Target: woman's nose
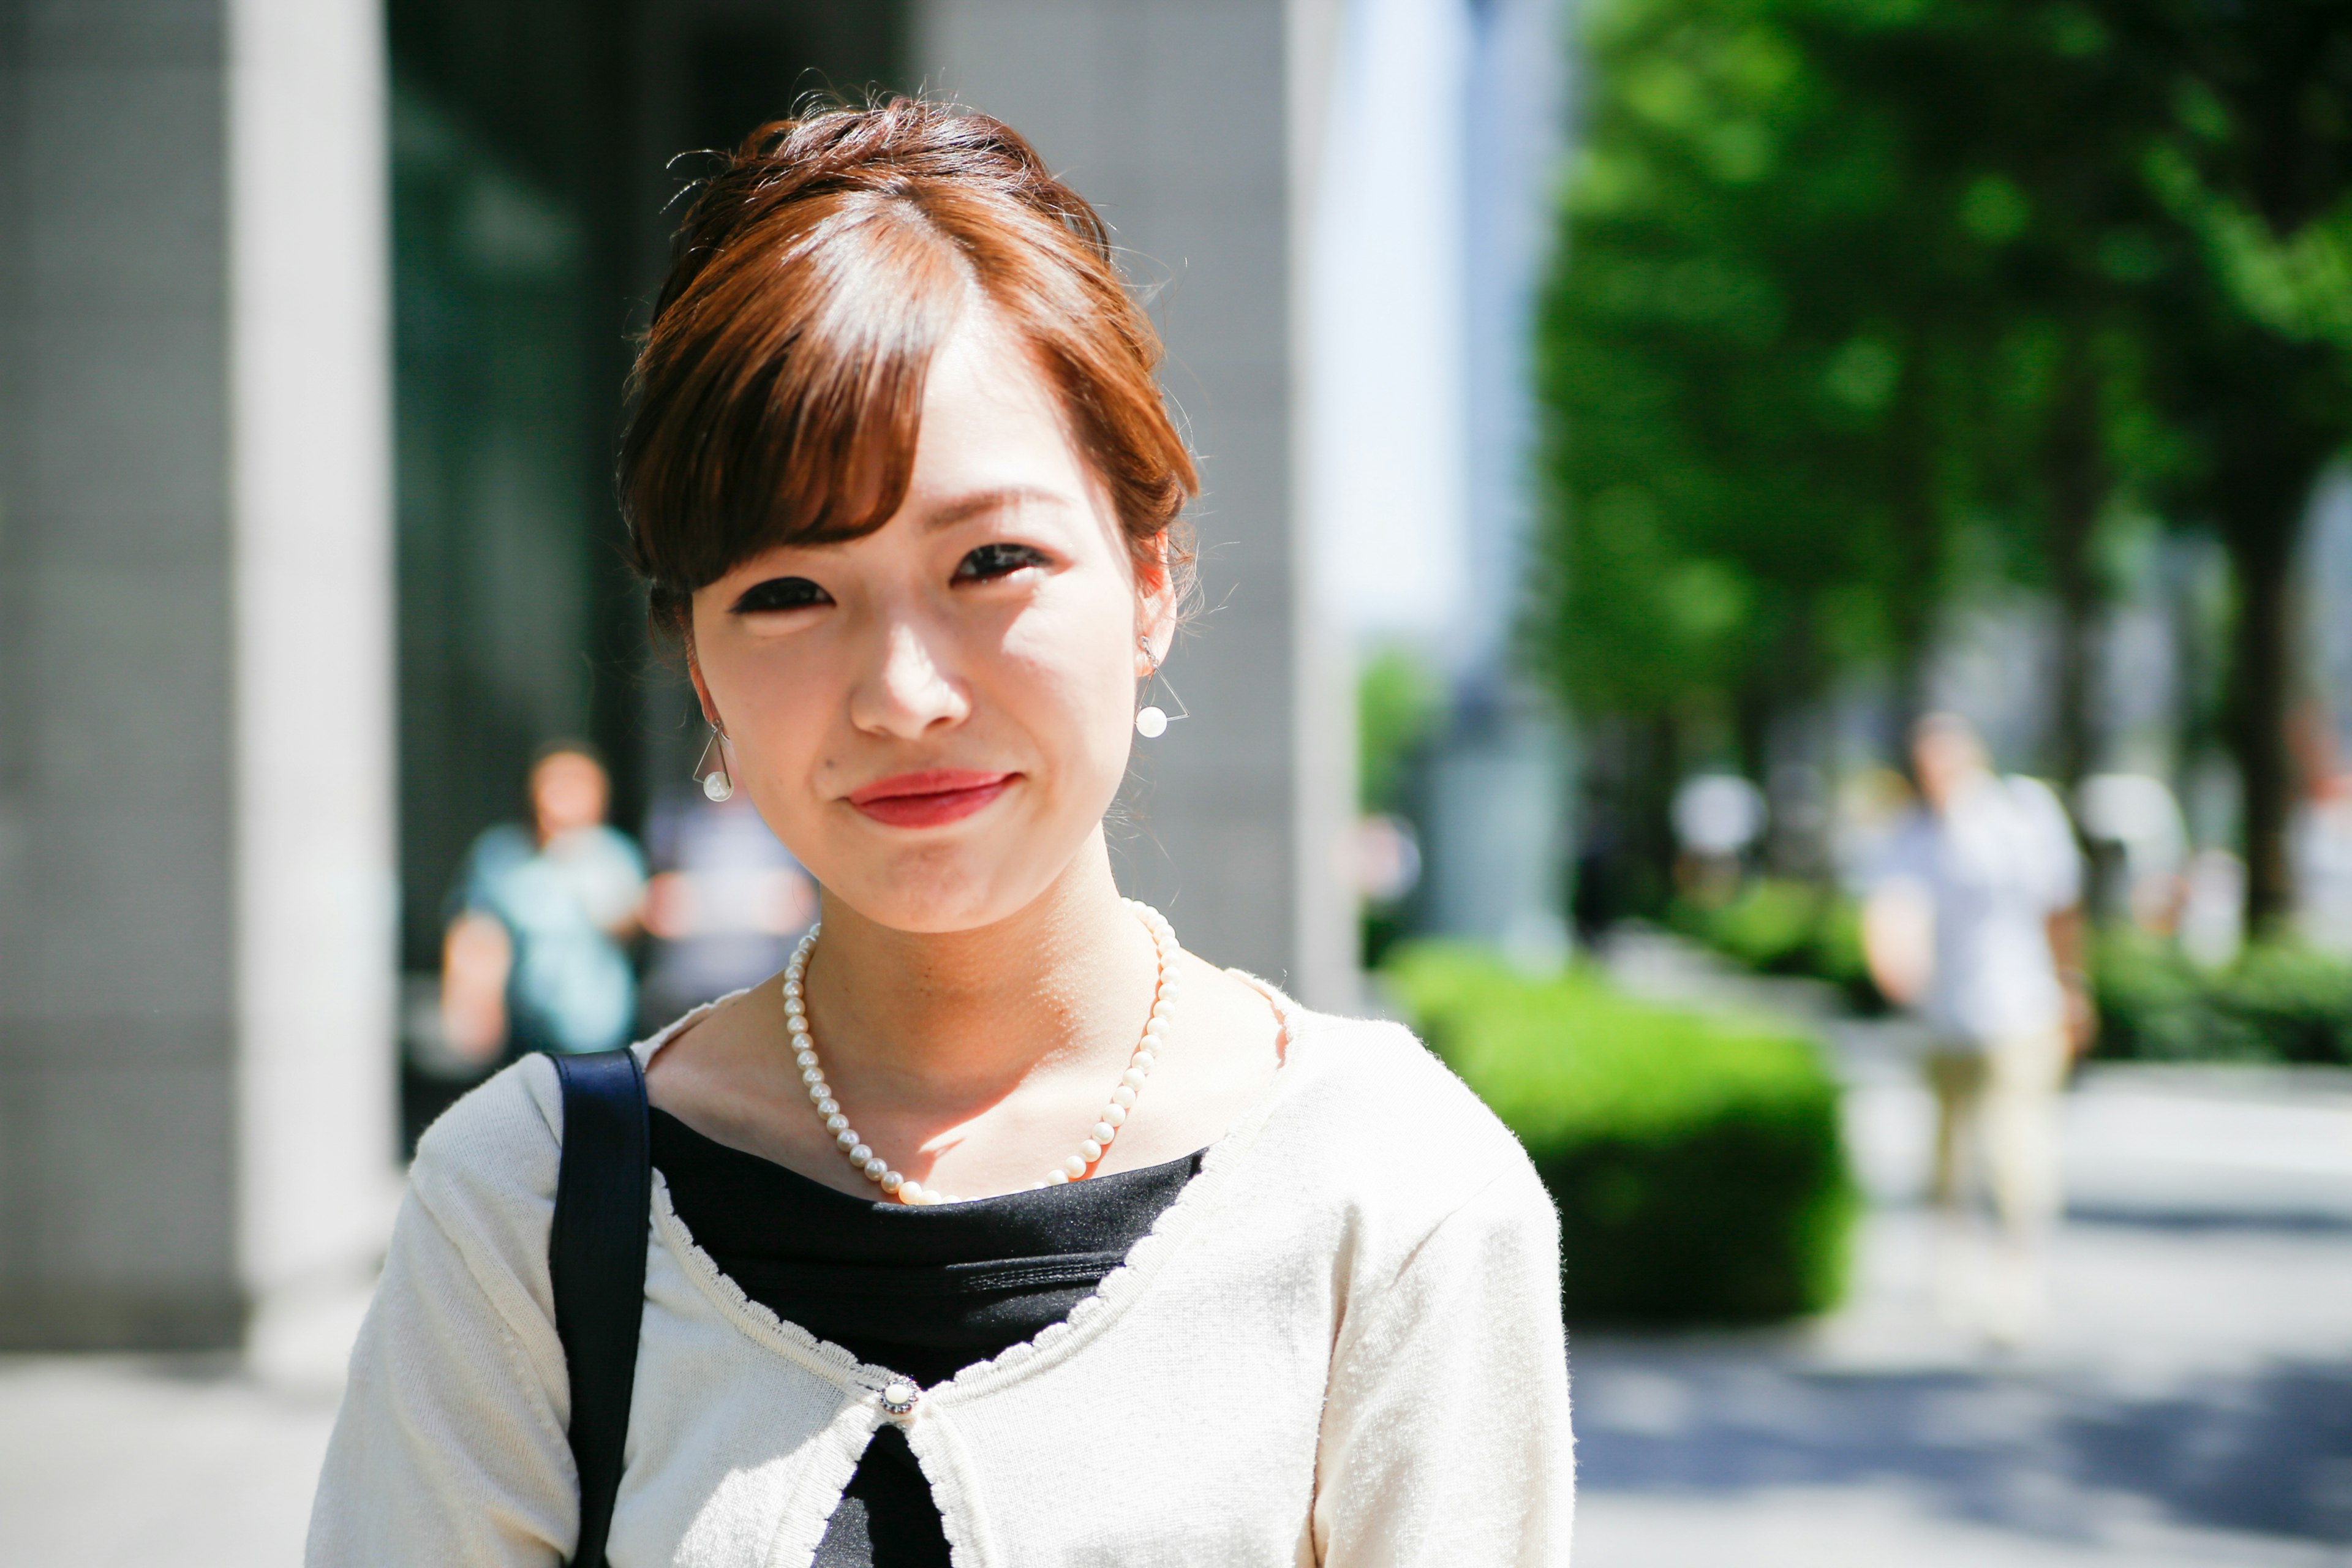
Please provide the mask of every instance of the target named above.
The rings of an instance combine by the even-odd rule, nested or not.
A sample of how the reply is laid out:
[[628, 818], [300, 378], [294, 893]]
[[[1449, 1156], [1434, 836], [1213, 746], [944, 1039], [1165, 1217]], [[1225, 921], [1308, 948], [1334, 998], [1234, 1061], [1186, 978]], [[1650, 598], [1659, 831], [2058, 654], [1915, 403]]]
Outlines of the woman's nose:
[[906, 739], [917, 739], [937, 725], [960, 722], [971, 710], [960, 683], [950, 677], [923, 629], [909, 620], [895, 620], [882, 628], [879, 644], [852, 694], [850, 718], [860, 729]]

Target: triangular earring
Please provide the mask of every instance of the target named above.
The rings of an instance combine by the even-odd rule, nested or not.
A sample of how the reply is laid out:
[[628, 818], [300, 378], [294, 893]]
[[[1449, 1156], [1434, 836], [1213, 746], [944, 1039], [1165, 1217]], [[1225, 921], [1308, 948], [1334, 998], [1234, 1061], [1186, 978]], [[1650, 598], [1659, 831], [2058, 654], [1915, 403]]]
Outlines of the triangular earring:
[[713, 803], [723, 803], [732, 797], [734, 786], [726, 753], [723, 732], [713, 724], [709, 739], [691, 775], [699, 782], [705, 796]]

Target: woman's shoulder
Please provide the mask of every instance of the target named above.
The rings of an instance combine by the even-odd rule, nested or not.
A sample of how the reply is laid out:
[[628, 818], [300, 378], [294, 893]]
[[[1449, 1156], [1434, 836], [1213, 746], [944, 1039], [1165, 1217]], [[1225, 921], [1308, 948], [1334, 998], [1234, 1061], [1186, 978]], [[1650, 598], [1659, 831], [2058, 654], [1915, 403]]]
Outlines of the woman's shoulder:
[[1394, 1021], [1322, 1014], [1293, 1006], [1291, 1022], [1298, 1076], [1280, 1108], [1286, 1139], [1325, 1169], [1343, 1175], [1338, 1193], [1352, 1206], [1370, 1205], [1446, 1214], [1484, 1192], [1496, 1191], [1506, 1203], [1549, 1220], [1550, 1202], [1521, 1144], [1487, 1106], [1406, 1026]]
[[561, 1152], [562, 1096], [553, 1065], [535, 1053], [513, 1063], [468, 1092], [431, 1124], [421, 1139], [408, 1174], [411, 1193], [463, 1249], [481, 1245], [501, 1253], [515, 1251], [533, 1258], [543, 1254], [551, 1216]]

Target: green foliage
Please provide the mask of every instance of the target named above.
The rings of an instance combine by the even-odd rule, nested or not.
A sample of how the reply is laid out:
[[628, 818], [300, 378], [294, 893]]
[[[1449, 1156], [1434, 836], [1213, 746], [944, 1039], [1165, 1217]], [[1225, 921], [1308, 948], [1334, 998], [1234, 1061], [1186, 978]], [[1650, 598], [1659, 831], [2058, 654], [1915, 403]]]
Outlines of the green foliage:
[[[2352, 6], [2328, 0], [2217, 6], [2203, 0], [1601, 0], [1589, 11], [1587, 117], [1537, 344], [1550, 500], [1542, 534], [1549, 599], [1531, 625], [1544, 668], [1582, 715], [1703, 733], [1814, 700], [1855, 664], [1915, 670], [1943, 602], [1995, 574], [2053, 591], [2073, 627], [2089, 625], [2103, 592], [2101, 534], [2151, 510], [2226, 544], [2243, 608], [2231, 654], [2229, 744], [2246, 786], [2250, 908], [2259, 921], [2286, 908], [2288, 579], [2312, 482], [2352, 431]], [[2074, 660], [2061, 666], [2062, 768], [2085, 763], [2093, 687]], [[1615, 788], [1629, 797], [1671, 790], [1676, 770], [1632, 761]]]
[[1826, 1310], [1841, 1296], [1857, 1200], [1841, 1142], [1838, 1091], [1811, 1042], [1781, 1033], [1632, 1000], [1584, 969], [1543, 980], [1527, 978], [1481, 949], [1419, 942], [1398, 950], [1383, 973], [1418, 1030], [1521, 1139], [1562, 1212], [1565, 1301], [1571, 1322], [1676, 1324], [1769, 1321]]
[[2173, 942], [2121, 925], [2098, 934], [2092, 972], [2101, 1026], [2096, 1055], [2112, 1058], [2352, 1064], [2352, 963], [2287, 942], [2252, 943], [2229, 968], [2210, 973], [2190, 963]]
[[1790, 879], [1752, 878], [1727, 902], [1712, 905], [1679, 899], [1668, 912], [1671, 926], [1757, 973], [1817, 978], [1838, 986], [1853, 1007], [1864, 1012], [1883, 1011], [1885, 1005], [1870, 978], [1862, 943], [1860, 908], [1834, 887]]
[[2097, 932], [2090, 963], [2093, 991], [2100, 1028], [2094, 1053], [2100, 1058], [2161, 1060], [2213, 1059], [2260, 1053], [2234, 1049], [2242, 1042], [2213, 1039], [2202, 1005], [2206, 981], [2173, 942], [2121, 924]]
[[1366, 811], [1396, 810], [1407, 761], [1444, 715], [1444, 682], [1427, 661], [1407, 648], [1393, 646], [1376, 652], [1360, 669], [1357, 690], [1358, 771], [1360, 807]]
[[2163, 461], [2164, 444], [2143, 437], [2138, 300], [2115, 273], [2146, 281], [2177, 258], [2153, 237], [2162, 212], [2137, 163], [2143, 130], [2121, 115], [2116, 57], [2093, 18], [2068, 8], [1985, 0], [1613, 0], [1593, 13], [1594, 100], [1539, 343], [1556, 504], [1549, 542], [1562, 594], [1549, 648], [1555, 674], [1587, 713], [1717, 710], [1748, 694], [1809, 697], [1837, 667], [1915, 653], [1955, 574], [1955, 534], [1989, 533], [1994, 559], [2032, 575], [2040, 534], [2084, 466], [2136, 472]]

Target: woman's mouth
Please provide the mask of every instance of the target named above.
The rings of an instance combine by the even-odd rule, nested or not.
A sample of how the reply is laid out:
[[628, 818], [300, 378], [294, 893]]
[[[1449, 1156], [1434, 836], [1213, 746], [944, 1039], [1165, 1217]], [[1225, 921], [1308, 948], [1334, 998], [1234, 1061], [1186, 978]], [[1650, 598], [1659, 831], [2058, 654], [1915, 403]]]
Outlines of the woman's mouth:
[[954, 769], [935, 769], [893, 776], [863, 786], [845, 796], [851, 805], [872, 820], [896, 827], [925, 827], [954, 822], [979, 811], [1003, 792], [1020, 775], [1016, 773]]

